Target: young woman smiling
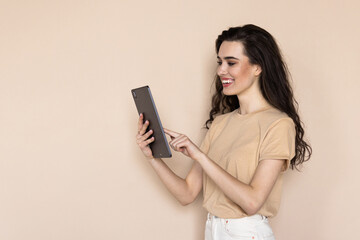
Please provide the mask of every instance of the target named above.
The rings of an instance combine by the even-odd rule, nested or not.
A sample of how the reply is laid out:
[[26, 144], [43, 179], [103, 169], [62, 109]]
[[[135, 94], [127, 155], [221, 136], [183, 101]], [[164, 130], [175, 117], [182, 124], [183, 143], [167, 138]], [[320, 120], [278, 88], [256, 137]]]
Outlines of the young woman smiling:
[[170, 146], [174, 149], [193, 159], [194, 163], [186, 178], [182, 179], [172, 172], [162, 160], [153, 157], [148, 144], [153, 142], [152, 131], [148, 129], [149, 122], [140, 115], [138, 125], [137, 143], [162, 181], [171, 193], [184, 205], [193, 202], [202, 189], [204, 198], [203, 206], [208, 212], [205, 233], [205, 240], [230, 239], [275, 239], [267, 218], [275, 216], [279, 210], [283, 174], [289, 167], [293, 169], [309, 159], [312, 152], [311, 147], [303, 140], [304, 132], [297, 110], [297, 104], [290, 85], [288, 71], [275, 40], [266, 30], [254, 25], [246, 25], [241, 27], [236, 27], [223, 31], [216, 41], [216, 47], [218, 66], [215, 86], [216, 92], [212, 99], [212, 108], [205, 126], [209, 129], [200, 147], [193, 143], [186, 135], [165, 129], [166, 134], [171, 137]]

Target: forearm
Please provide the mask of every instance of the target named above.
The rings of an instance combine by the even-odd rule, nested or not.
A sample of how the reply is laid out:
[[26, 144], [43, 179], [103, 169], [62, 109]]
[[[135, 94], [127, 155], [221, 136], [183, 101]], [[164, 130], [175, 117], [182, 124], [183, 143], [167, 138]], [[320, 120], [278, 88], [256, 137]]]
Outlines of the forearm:
[[[266, 200], [270, 193], [284, 165], [285, 159], [268, 159], [260, 161], [250, 182], [246, 183], [242, 182], [230, 174], [209, 158], [185, 135], [166, 129], [166, 133], [171, 136], [172, 139], [169, 143], [172, 148], [176, 151], [182, 152], [182, 153], [196, 161], [195, 170], [197, 173], [197, 179], [200, 183], [203, 170], [214, 182], [228, 198], [238, 205], [249, 215], [253, 215], [259, 210]], [[199, 191], [201, 186], [197, 186]], [[189, 180], [192, 183], [197, 182]], [[191, 191], [189, 191], [191, 196]]]
[[193, 201], [192, 196], [187, 183], [186, 180], [185, 180], [178, 176], [164, 163], [162, 159], [155, 158], [148, 161], [150, 162], [150, 163], [153, 168], [161, 180], [169, 191], [182, 205], [186, 205]]
[[255, 190], [251, 185], [243, 183], [234, 177], [209, 158], [204, 154], [198, 159], [197, 159], [203, 170], [215, 183], [224, 193], [224, 194], [243, 209], [247, 214], [251, 215], [255, 214], [262, 204]]

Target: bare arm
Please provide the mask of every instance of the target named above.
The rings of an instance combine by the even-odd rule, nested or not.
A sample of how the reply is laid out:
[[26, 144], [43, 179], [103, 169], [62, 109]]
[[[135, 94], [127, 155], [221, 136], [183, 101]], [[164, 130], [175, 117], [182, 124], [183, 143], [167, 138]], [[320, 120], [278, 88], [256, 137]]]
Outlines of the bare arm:
[[227, 197], [228, 197], [238, 205], [249, 215], [255, 214], [263, 205], [270, 193], [279, 175], [284, 164], [284, 160], [263, 160], [260, 162], [250, 183], [246, 184], [240, 181], [228, 173], [205, 155], [198, 159], [201, 166], [206, 173], [221, 189]]
[[150, 147], [148, 145], [155, 140], [154, 137], [151, 137], [152, 133], [153, 133], [151, 129], [146, 132], [150, 122], [147, 121], [143, 124], [143, 116], [141, 113], [140, 115], [138, 123], [137, 143], [142, 151], [157, 174], [161, 180], [170, 192], [182, 205], [186, 205], [194, 201], [202, 188], [202, 169], [200, 165], [196, 161], [193, 165], [186, 178], [186, 179], [181, 178], [174, 173], [164, 162], [162, 159], [156, 158], [153, 157]]
[[161, 159], [151, 159], [150, 163], [161, 180], [167, 188], [175, 197], [182, 205], [186, 205], [194, 201], [199, 193], [202, 187], [202, 170], [200, 165], [195, 162], [192, 167], [186, 178], [186, 179], [181, 178], [174, 173]]
[[256, 170], [252, 181], [248, 184], [241, 182], [223, 169], [206, 155], [200, 151], [195, 144], [191, 142], [191, 140], [184, 135], [166, 129], [167, 134], [172, 135], [174, 139], [170, 143], [171, 147], [175, 150], [183, 153], [198, 162], [203, 170], [219, 187], [224, 193], [228, 197], [245, 211], [249, 215], [253, 215], [259, 210], [266, 200], [270, 193], [279, 175], [284, 164], [284, 160], [268, 159], [270, 160], [262, 160], [259, 164]]

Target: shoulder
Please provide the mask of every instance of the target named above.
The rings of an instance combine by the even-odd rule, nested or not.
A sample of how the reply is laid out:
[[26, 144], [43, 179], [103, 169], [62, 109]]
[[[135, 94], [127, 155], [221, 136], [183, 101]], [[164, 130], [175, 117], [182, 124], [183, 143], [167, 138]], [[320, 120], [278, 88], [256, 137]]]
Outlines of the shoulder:
[[296, 132], [295, 125], [293, 121], [287, 114], [275, 109], [270, 111], [265, 114], [259, 119], [261, 132], [260, 135], [260, 153], [259, 160], [268, 159], [287, 159], [286, 169], [289, 167], [290, 161], [295, 155], [295, 151]]
[[275, 126], [280, 126], [286, 128], [295, 128], [295, 127], [293, 120], [285, 113], [280, 111], [280, 110], [273, 108], [271, 108], [266, 111], [263, 112], [258, 115], [258, 121], [260, 126], [262, 130], [262, 132], [266, 132], [267, 131]]

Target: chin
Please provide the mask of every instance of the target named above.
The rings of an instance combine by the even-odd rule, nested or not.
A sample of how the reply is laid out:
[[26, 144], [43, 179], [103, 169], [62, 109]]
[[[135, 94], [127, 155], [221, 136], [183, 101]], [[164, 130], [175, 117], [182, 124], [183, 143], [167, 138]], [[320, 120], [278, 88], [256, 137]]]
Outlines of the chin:
[[226, 96], [231, 96], [238, 95], [238, 93], [237, 92], [226, 89], [225, 91], [223, 88], [222, 93]]

